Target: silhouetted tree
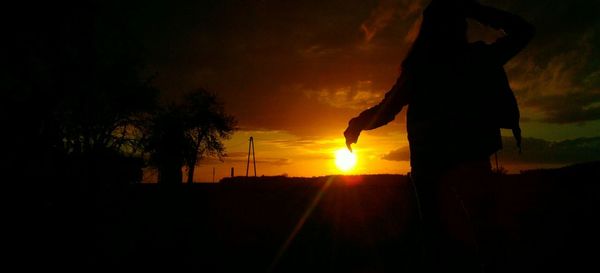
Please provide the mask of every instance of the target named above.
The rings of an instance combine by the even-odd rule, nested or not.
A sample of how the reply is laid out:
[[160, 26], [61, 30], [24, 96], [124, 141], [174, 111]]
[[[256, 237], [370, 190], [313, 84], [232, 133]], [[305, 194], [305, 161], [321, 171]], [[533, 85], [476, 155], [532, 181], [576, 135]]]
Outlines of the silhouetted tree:
[[229, 139], [235, 129], [236, 121], [234, 117], [226, 114], [222, 103], [218, 101], [217, 96], [203, 89], [197, 89], [187, 95], [184, 100], [183, 110], [185, 111], [187, 121], [186, 136], [189, 141], [190, 147], [188, 147], [185, 159], [188, 175], [187, 174], [188, 183], [193, 183], [194, 172], [197, 162], [205, 156], [217, 156], [221, 161], [226, 149], [220, 139]]
[[193, 180], [195, 167], [199, 160], [207, 156], [214, 156], [220, 159], [224, 156], [225, 148], [221, 140], [230, 137], [235, 130], [236, 121], [233, 116], [226, 114], [223, 105], [215, 95], [203, 89], [197, 89], [187, 94], [181, 103], [177, 104], [173, 103], [164, 109], [158, 112], [154, 118], [148, 145], [150, 156], [150, 164], [158, 170], [158, 182], [165, 184], [182, 183], [182, 167], [187, 167], [187, 182], [192, 184]]
[[2, 121], [8, 140], [2, 141], [4, 153], [12, 163], [7, 167], [32, 181], [56, 180], [63, 181], [67, 176], [70, 180], [86, 183], [91, 179], [98, 181], [105, 178], [117, 178], [108, 180], [120, 180], [125, 162], [134, 164], [137, 173], [141, 167], [143, 122], [148, 114], [153, 111], [158, 91], [151, 86], [149, 77], [143, 76], [142, 48], [128, 30], [126, 18], [115, 15], [99, 3], [84, 2], [70, 4], [50, 3], [37, 5], [35, 9], [25, 5], [8, 10], [22, 23], [10, 25], [15, 29], [6, 33], [8, 50], [4, 51], [0, 87], [2, 91]]
[[150, 165], [155, 167], [158, 171], [158, 182], [164, 184], [176, 184], [181, 183], [182, 179], [181, 167], [184, 165], [184, 156], [185, 150], [189, 145], [185, 136], [185, 127], [183, 115], [180, 108], [174, 104], [172, 104], [157, 112], [156, 112], [151, 125], [147, 148], [150, 155]]

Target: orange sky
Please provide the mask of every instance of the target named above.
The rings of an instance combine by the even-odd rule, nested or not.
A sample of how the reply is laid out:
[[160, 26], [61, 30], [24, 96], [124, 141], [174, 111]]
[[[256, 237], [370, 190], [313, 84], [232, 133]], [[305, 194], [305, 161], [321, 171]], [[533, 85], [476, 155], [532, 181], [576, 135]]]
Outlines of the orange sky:
[[[212, 171], [215, 168], [215, 181], [219, 182], [221, 178], [230, 176], [231, 167], [235, 168], [235, 176], [246, 175], [246, 169], [248, 149], [248, 140], [249, 136], [254, 136], [257, 175], [280, 175], [285, 174], [289, 176], [305, 177], [341, 174], [405, 174], [410, 171], [410, 165], [408, 161], [394, 161], [383, 159], [386, 154], [400, 146], [408, 146], [405, 132], [400, 125], [391, 125], [396, 132], [389, 130], [382, 132], [371, 131], [362, 134], [358, 144], [353, 146], [357, 159], [356, 167], [346, 173], [335, 166], [335, 152], [339, 149], [345, 148], [344, 140], [341, 135], [321, 138], [322, 139], [303, 139], [291, 134], [280, 131], [243, 131], [236, 133], [232, 139], [226, 142], [229, 156], [222, 162], [212, 159], [204, 160], [197, 168], [194, 181], [213, 182]], [[505, 162], [500, 163], [512, 173], [527, 169], [545, 167], [556, 167], [564, 164], [544, 164], [538, 163], [532, 164]], [[248, 175], [253, 176], [252, 157]]]
[[[216, 167], [216, 175], [218, 179], [224, 176], [229, 176], [229, 167], [235, 167], [236, 175], [245, 175], [248, 147], [248, 139], [251, 134], [254, 138], [257, 161], [257, 175], [275, 175], [286, 174], [290, 176], [317, 176], [333, 174], [365, 174], [388, 173], [406, 173], [409, 169], [409, 162], [394, 162], [381, 159], [383, 155], [400, 145], [407, 145], [406, 135], [399, 130], [397, 133], [388, 133], [378, 134], [368, 133], [364, 134], [360, 141], [361, 145], [355, 145], [354, 153], [357, 157], [357, 163], [355, 168], [348, 172], [342, 172], [335, 166], [335, 152], [340, 149], [345, 148], [344, 140], [341, 133], [337, 136], [326, 137], [318, 139], [303, 139], [285, 132], [271, 131], [246, 131], [238, 132], [233, 139], [227, 142], [229, 156], [223, 163], [215, 162], [206, 162], [199, 166], [199, 171], [196, 181], [212, 181], [212, 167]], [[251, 164], [250, 169], [250, 175], [254, 174]]]
[[[416, 34], [421, 12], [428, 0], [252, 1], [224, 0], [191, 4], [151, 3], [120, 9], [134, 16], [139, 34], [148, 51], [150, 73], [157, 75], [155, 83], [169, 99], [181, 97], [183, 93], [201, 87], [216, 93], [223, 101], [227, 111], [237, 118], [241, 129], [225, 144], [229, 155], [222, 164], [212, 159], [203, 160], [197, 171], [196, 181], [212, 181], [212, 167], [216, 169], [216, 180], [229, 175], [230, 168], [235, 167], [237, 175], [245, 175], [248, 136], [255, 138], [258, 175], [314, 176], [340, 173], [334, 166], [333, 152], [345, 145], [341, 135], [349, 120], [364, 109], [377, 103], [393, 84], [398, 74], [398, 68]], [[599, 2], [584, 0], [534, 0], [530, 1], [482, 0], [483, 4], [489, 4], [520, 14], [536, 26], [538, 32], [530, 45], [505, 67], [521, 109], [526, 156], [516, 157], [511, 149], [502, 157], [501, 164], [513, 171], [524, 169], [565, 164], [594, 159], [600, 147], [597, 140], [600, 130], [600, 62], [600, 36], [596, 31], [600, 25], [597, 13]], [[358, 163], [354, 173], [407, 173], [409, 169], [401, 150], [407, 145], [404, 121], [406, 112], [401, 112], [391, 125], [363, 134], [356, 148]], [[470, 40], [493, 41], [500, 34], [471, 22], [469, 34]], [[588, 138], [572, 142], [566, 140]]]

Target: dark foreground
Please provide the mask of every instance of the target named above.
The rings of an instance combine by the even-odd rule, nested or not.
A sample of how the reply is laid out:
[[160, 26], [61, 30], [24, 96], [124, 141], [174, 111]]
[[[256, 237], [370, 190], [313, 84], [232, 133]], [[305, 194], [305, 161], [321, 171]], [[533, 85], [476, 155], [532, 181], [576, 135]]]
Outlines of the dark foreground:
[[[417, 239], [416, 214], [411, 186], [405, 176], [383, 175], [381, 176], [307, 178], [303, 179], [279, 177], [227, 180], [219, 184], [182, 185], [176, 188], [165, 188], [154, 185], [137, 185], [119, 190], [109, 189], [75, 193], [71, 191], [46, 189], [35, 196], [35, 207], [17, 212], [18, 235], [12, 236], [17, 241], [12, 251], [19, 259], [20, 268], [34, 267], [68, 269], [81, 271], [162, 270], [169, 272], [327, 272], [419, 272], [419, 243]], [[504, 268], [513, 272], [572, 272], [597, 271], [599, 226], [600, 164], [592, 163], [554, 170], [539, 171], [497, 178], [495, 191], [498, 202], [498, 223], [507, 233], [509, 256]]]

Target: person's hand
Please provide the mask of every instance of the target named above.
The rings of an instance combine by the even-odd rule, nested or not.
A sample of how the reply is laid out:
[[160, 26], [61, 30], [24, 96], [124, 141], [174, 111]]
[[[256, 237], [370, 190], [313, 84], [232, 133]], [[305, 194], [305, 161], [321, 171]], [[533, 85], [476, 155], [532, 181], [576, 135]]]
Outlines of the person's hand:
[[356, 126], [356, 124], [355, 119], [352, 119], [349, 123], [349, 125], [345, 131], [344, 132], [345, 139], [346, 141], [346, 145], [349, 151], [352, 152], [351, 144], [353, 144], [357, 143], [360, 134], [362, 130]]

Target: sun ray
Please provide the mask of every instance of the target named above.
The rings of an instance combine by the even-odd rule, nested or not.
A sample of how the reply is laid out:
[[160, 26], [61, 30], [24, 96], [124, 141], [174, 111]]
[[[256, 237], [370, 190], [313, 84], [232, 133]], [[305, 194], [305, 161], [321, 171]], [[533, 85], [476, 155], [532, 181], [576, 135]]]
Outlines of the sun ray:
[[321, 189], [317, 193], [315, 197], [311, 202], [295, 226], [290, 235], [284, 243], [276, 255], [267, 272], [272, 272], [277, 265], [280, 259], [284, 254], [296, 236], [300, 231], [307, 220], [317, 206], [324, 194], [333, 182], [334, 176], [330, 176]]

